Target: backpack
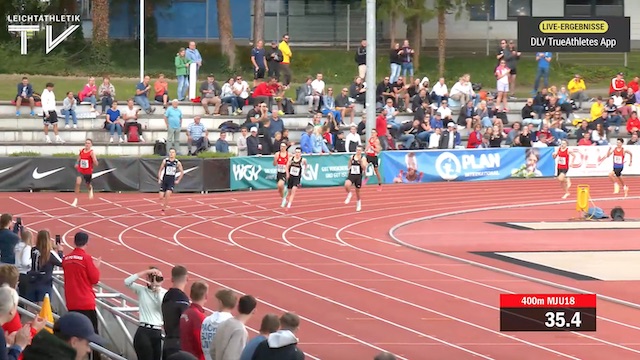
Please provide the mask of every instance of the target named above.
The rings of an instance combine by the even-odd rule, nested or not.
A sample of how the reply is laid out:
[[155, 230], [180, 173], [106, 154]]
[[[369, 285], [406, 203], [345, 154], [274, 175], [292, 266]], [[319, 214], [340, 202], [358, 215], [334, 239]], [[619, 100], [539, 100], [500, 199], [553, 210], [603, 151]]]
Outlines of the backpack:
[[286, 98], [285, 97], [282, 101], [283, 110], [284, 114], [291, 115], [295, 113], [294, 107], [292, 102], [290, 99]]
[[165, 156], [167, 156], [166, 147], [166, 143], [160, 140], [158, 140], [155, 142], [154, 149], [154, 155]]
[[31, 283], [35, 283], [39, 281], [44, 274], [40, 269], [40, 251], [36, 247], [32, 247], [31, 252], [31, 270], [27, 273], [28, 281]]
[[602, 209], [598, 207], [590, 207], [585, 215], [586, 218], [593, 219], [604, 219], [608, 218]]
[[129, 133], [128, 131], [127, 141], [130, 142], [140, 142], [139, 132], [138, 131], [138, 127], [136, 126], [132, 126], [130, 127], [129, 128]]
[[240, 130], [241, 126], [238, 124], [236, 124], [233, 120], [229, 120], [224, 122], [217, 128], [222, 132], [234, 133]]

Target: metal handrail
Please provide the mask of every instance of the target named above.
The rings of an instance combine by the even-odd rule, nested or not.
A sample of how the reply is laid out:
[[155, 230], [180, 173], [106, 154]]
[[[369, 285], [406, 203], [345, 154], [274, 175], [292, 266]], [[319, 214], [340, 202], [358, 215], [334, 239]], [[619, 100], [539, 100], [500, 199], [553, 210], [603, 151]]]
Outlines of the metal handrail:
[[[127, 360], [127, 359], [97, 344], [90, 342], [90, 348], [95, 351], [96, 351], [112, 360]], [[21, 315], [31, 319], [34, 319], [40, 315], [35, 314], [23, 308], [19, 307], [17, 309], [20, 314]], [[40, 306], [30, 301], [20, 297], [19, 303], [38, 310], [42, 310]], [[46, 320], [46, 326], [53, 329], [53, 324]], [[54, 314], [53, 315], [54, 320], [58, 320], [60, 315]]]

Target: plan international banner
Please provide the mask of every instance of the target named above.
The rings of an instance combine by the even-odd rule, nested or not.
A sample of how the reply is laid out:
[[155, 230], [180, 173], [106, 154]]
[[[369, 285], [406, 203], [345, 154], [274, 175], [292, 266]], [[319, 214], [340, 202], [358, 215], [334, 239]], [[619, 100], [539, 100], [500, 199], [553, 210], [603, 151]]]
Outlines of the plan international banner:
[[523, 17], [518, 17], [517, 23], [518, 29], [518, 51], [535, 53], [540, 52], [603, 52], [622, 53], [630, 51], [630, 17], [569, 18]]

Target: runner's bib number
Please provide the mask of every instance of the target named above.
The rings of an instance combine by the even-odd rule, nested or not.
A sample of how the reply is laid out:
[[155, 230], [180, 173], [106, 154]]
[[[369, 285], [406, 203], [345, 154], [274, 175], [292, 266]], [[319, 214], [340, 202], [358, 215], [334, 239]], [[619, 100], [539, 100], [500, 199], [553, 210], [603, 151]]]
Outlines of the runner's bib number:
[[85, 169], [87, 169], [89, 166], [89, 161], [85, 159], [81, 159], [80, 162], [80, 168]]
[[624, 157], [620, 156], [617, 155], [613, 157], [613, 160], [615, 164], [622, 164], [623, 162], [623, 158]]
[[360, 175], [361, 173], [361, 168], [362, 167], [353, 165], [352, 167], [351, 165], [351, 169], [350, 173], [353, 175]]
[[171, 176], [175, 176], [176, 174], [176, 167], [171, 166], [173, 167], [166, 167], [165, 174], [166, 175]]
[[560, 165], [566, 165], [566, 158], [564, 157], [560, 157], [558, 163]]
[[290, 175], [293, 176], [299, 176], [300, 174], [300, 168], [298, 167], [291, 167], [290, 170]]
[[284, 165], [278, 164], [277, 167], [277, 172], [281, 173], [285, 173], [286, 171], [286, 166]]

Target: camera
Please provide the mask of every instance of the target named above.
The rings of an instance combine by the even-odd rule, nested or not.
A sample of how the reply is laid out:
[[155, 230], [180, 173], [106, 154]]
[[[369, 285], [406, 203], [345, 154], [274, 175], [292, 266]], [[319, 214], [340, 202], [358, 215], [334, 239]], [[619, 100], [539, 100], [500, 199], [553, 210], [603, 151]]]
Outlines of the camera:
[[164, 280], [163, 276], [159, 276], [154, 274], [150, 276], [150, 281], [153, 282], [162, 282]]

